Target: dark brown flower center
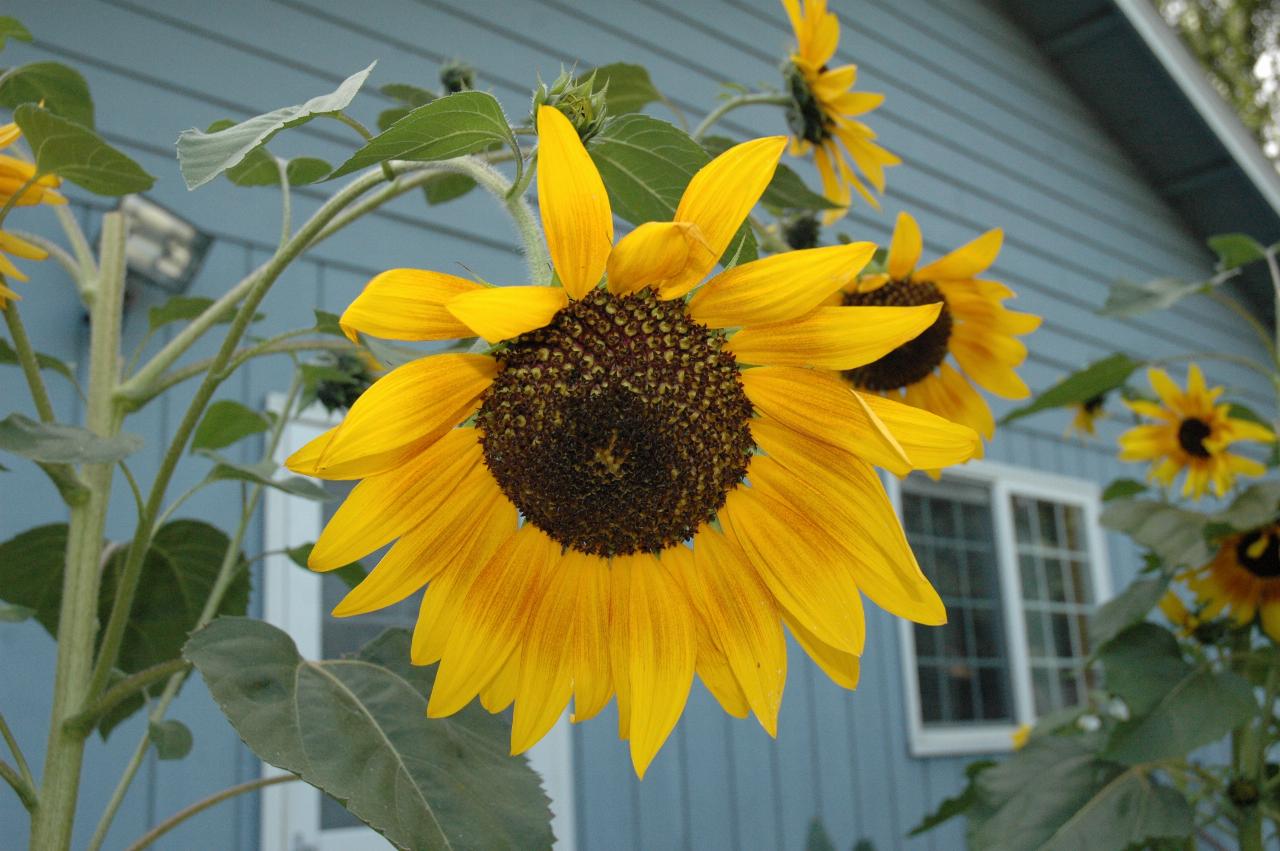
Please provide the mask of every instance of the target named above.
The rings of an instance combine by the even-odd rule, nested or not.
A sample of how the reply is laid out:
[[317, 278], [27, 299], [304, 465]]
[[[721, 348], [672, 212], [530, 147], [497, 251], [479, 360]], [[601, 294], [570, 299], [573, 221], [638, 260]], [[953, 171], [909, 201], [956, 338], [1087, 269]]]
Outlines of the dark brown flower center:
[[[1241, 538], [1236, 547], [1236, 559], [1240, 566], [1257, 577], [1270, 579], [1280, 576], [1280, 537], [1275, 529], [1266, 529], [1248, 533]], [[1259, 544], [1266, 535], [1265, 543]]]
[[1211, 435], [1211, 427], [1202, 420], [1194, 417], [1185, 419], [1181, 423], [1178, 430], [1178, 441], [1183, 450], [1194, 457], [1201, 458], [1207, 458], [1211, 456], [1203, 441]]
[[946, 359], [953, 323], [952, 314], [943, 295], [933, 283], [895, 280], [868, 292], [844, 294], [844, 304], [854, 306], [917, 306], [942, 302], [943, 306], [938, 317], [932, 325], [919, 335], [873, 363], [844, 372], [845, 376], [858, 388], [876, 391], [894, 390], [905, 387], [924, 379]]
[[748, 423], [753, 411], [740, 382], [736, 359], [722, 349], [723, 337], [686, 317], [681, 300], [660, 301], [648, 290], [623, 298], [598, 290], [562, 309], [547, 326], [518, 337], [497, 355], [502, 367], [477, 414], [485, 461], [505, 494], [527, 519], [564, 546], [602, 557], [660, 550], [688, 539], [723, 506], [727, 493], [741, 481], [754, 448]]

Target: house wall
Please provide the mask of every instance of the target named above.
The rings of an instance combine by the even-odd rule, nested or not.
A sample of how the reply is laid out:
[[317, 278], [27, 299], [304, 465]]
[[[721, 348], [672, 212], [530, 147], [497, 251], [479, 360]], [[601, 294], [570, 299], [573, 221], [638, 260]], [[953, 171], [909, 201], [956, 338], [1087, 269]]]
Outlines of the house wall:
[[[173, 0], [20, 0], [12, 9], [37, 36], [34, 45], [9, 42], [5, 65], [50, 58], [77, 66], [92, 83], [100, 131], [160, 178], [150, 195], [218, 237], [192, 293], [216, 297], [266, 257], [278, 228], [278, 197], [268, 189], [239, 189], [221, 180], [189, 194], [178, 175], [171, 144], [180, 130], [304, 101], [378, 58], [373, 81], [433, 84], [441, 60], [466, 58], [515, 118], [526, 113], [535, 71], [548, 80], [565, 67], [629, 61], [647, 66], [657, 86], [694, 120], [715, 104], [722, 80], [778, 84], [777, 67], [790, 39], [782, 10], [771, 0], [522, 0], [373, 0], [356, 6], [339, 0]], [[1119, 323], [1094, 316], [1111, 279], [1206, 274], [1211, 262], [1019, 31], [987, 0], [832, 0], [845, 25], [838, 61], [860, 63], [860, 88], [888, 95], [870, 122], [907, 164], [891, 171], [882, 212], [858, 205], [836, 231], [886, 244], [897, 211], [909, 209], [923, 226], [927, 254], [933, 257], [996, 225], [1008, 235], [994, 274], [1019, 292], [1017, 307], [1046, 317], [1023, 374], [1035, 388], [1118, 348], [1138, 358], [1213, 348], [1245, 354], [1248, 347], [1229, 316], [1212, 303], [1192, 300], [1155, 317]], [[908, 842], [901, 838], [935, 804], [958, 789], [965, 759], [908, 757], [898, 633], [889, 617], [870, 607], [862, 683], [855, 695], [839, 690], [796, 654], [775, 743], [753, 721], [728, 719], [699, 685], [675, 734], [642, 783], [635, 781], [611, 712], [575, 730], [578, 828], [582, 848], [801, 848], [809, 819], [820, 816], [840, 848], [866, 836], [880, 848], [953, 849], [961, 840], [958, 826]], [[286, 273], [264, 304], [263, 335], [311, 324], [311, 308], [340, 311], [372, 273], [400, 265], [471, 271], [493, 282], [520, 282], [523, 268], [509, 227], [486, 197], [476, 194], [435, 209], [413, 196], [328, 241]], [[256, 775], [258, 765], [220, 716], [197, 678], [170, 712], [195, 731], [195, 750], [182, 762], [147, 761], [122, 810], [107, 847], [121, 848], [156, 821], [212, 791]], [[55, 647], [38, 625], [0, 625], [0, 703], [29, 754], [42, 751]], [[1083, 443], [1061, 437], [1065, 418], [1051, 413], [1002, 430], [988, 452], [993, 460], [1103, 482], [1122, 473], [1109, 442]], [[24, 317], [40, 349], [86, 366], [87, 334], [69, 283], [54, 263], [44, 263], [22, 284]], [[257, 803], [241, 797], [188, 822], [156, 846], [171, 849], [251, 849], [257, 846]], [[144, 726], [136, 719], [89, 748], [75, 846], [82, 848]], [[61, 518], [60, 506], [46, 480], [23, 464], [0, 482], [0, 537]], [[167, 435], [189, 399], [190, 386], [143, 409], [126, 427], [148, 443], [129, 463], [143, 482], [155, 473]], [[341, 161], [356, 142], [347, 127], [319, 120], [279, 138], [274, 150]], [[218, 394], [256, 407], [288, 382], [286, 361], [254, 362]], [[230, 527], [237, 507], [229, 490], [209, 489], [179, 512]], [[776, 110], [734, 112], [723, 128], [740, 136], [785, 132]], [[12, 796], [0, 795], [0, 848], [25, 846], [25, 818]], [[1268, 404], [1265, 385], [1230, 365], [1210, 373], [1250, 404]], [[131, 498], [119, 481], [109, 532], [124, 537], [132, 526]], [[142, 292], [128, 313], [127, 344], [140, 342], [153, 296]], [[1112, 537], [1108, 549], [1119, 587], [1135, 570], [1134, 552]], [[389, 102], [371, 85], [351, 110], [369, 125]], [[13, 226], [53, 233], [53, 215], [40, 210], [16, 213]], [[74, 421], [81, 413], [74, 392], [53, 378], [59, 415]], [[204, 473], [199, 461], [187, 463], [171, 491], [178, 494]], [[0, 373], [5, 400], [24, 397], [16, 370]], [[297, 192], [295, 222], [315, 208], [318, 190]], [[256, 460], [258, 449], [250, 440], [236, 450], [244, 460]], [[98, 229], [92, 212], [80, 210], [90, 234]]]

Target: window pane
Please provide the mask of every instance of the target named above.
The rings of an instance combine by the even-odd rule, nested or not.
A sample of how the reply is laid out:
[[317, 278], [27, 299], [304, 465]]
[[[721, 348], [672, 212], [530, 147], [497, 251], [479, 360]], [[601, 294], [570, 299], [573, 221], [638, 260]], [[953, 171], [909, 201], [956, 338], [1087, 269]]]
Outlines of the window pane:
[[949, 480], [933, 481], [922, 476], [912, 476], [903, 483], [903, 513], [905, 529], [923, 569], [945, 601], [949, 622], [943, 627], [914, 627], [922, 721], [926, 724], [977, 724], [1006, 723], [1012, 720], [1011, 683], [994, 541], [989, 488]]
[[1085, 697], [1084, 688], [1091, 675], [1084, 665], [1089, 652], [1087, 621], [1094, 602], [1087, 536], [1083, 512], [1079, 507], [1041, 499], [1017, 496], [1011, 498], [1015, 519], [1015, 548], [1019, 562], [1027, 642], [1032, 668], [1032, 690], [1038, 715], [1079, 704]]

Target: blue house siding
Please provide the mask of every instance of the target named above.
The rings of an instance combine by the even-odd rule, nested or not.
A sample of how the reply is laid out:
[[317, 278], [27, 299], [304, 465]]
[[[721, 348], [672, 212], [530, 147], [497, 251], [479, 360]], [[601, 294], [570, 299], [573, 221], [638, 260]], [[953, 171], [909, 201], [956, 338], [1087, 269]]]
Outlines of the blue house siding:
[[[513, 118], [526, 114], [535, 70], [548, 80], [564, 65], [584, 68], [616, 60], [642, 63], [677, 106], [695, 120], [713, 105], [723, 80], [773, 83], [791, 35], [774, 0], [525, 0], [372, 0], [356, 8], [339, 0], [299, 0], [145, 3], [140, 0], [19, 1], [14, 11], [38, 37], [34, 46], [10, 42], [5, 64], [51, 58], [75, 64], [90, 79], [102, 132], [161, 178], [150, 195], [218, 237], [192, 293], [216, 297], [267, 256], [278, 225], [276, 196], [268, 190], [242, 190], [220, 181], [188, 194], [177, 172], [170, 143], [182, 129], [302, 101], [378, 58], [374, 81], [433, 83], [440, 61], [469, 59]], [[845, 25], [839, 60], [859, 63], [860, 88], [888, 95], [870, 122], [907, 164], [892, 170], [881, 213], [860, 205], [834, 230], [886, 244], [896, 212], [909, 209], [921, 220], [928, 254], [935, 256], [996, 225], [1006, 228], [1006, 242], [994, 274], [1019, 292], [1018, 307], [1046, 317], [1023, 373], [1033, 387], [1045, 387], [1080, 365], [1119, 348], [1139, 358], [1210, 348], [1249, 353], [1230, 316], [1208, 300], [1192, 300], [1154, 318], [1117, 323], [1094, 315], [1113, 278], [1205, 274], [1211, 261], [1025, 36], [990, 2], [977, 0], [832, 0]], [[579, 841], [588, 849], [801, 847], [809, 819], [819, 814], [840, 847], [867, 836], [880, 848], [953, 849], [961, 840], [958, 826], [908, 843], [902, 836], [922, 815], [959, 787], [964, 758], [909, 758], [898, 631], [892, 619], [870, 607], [861, 687], [852, 695], [833, 686], [795, 651], [777, 739], [771, 742], [754, 721], [727, 718], [698, 685], [683, 720], [643, 783], [635, 781], [612, 709], [574, 732]], [[374, 272], [400, 264], [454, 271], [460, 263], [491, 281], [520, 283], [524, 268], [507, 225], [488, 198], [477, 193], [439, 209], [409, 197], [327, 242], [285, 274], [264, 305], [263, 335], [308, 324], [313, 306], [338, 312]], [[258, 768], [195, 679], [169, 713], [194, 729], [196, 748], [184, 762], [148, 760], [122, 810], [107, 847], [120, 848], [159, 819], [212, 791], [256, 775]], [[42, 749], [54, 645], [36, 625], [0, 627], [0, 680], [10, 684], [2, 704], [28, 754]], [[1110, 444], [1065, 440], [1061, 415], [1049, 414], [1003, 430], [988, 451], [992, 460], [1102, 482], [1131, 470], [1115, 462]], [[24, 317], [40, 348], [84, 365], [88, 337], [62, 271], [45, 262], [25, 286]], [[169, 849], [256, 849], [257, 800], [243, 797], [196, 818], [157, 845]], [[137, 718], [89, 750], [76, 845], [82, 848], [144, 726]], [[12, 464], [0, 488], [0, 537], [61, 516], [53, 491], [37, 471]], [[189, 385], [129, 420], [148, 446], [129, 462], [142, 481], [153, 476], [167, 435], [190, 397]], [[315, 122], [278, 139], [278, 152], [342, 159], [355, 139], [338, 123]], [[219, 393], [257, 407], [289, 381], [286, 361], [256, 361]], [[210, 489], [179, 512], [230, 527], [237, 511], [229, 492]], [[1244, 370], [1227, 365], [1211, 372], [1248, 403], [1269, 404], [1268, 388]], [[776, 110], [736, 111], [724, 127], [736, 135], [784, 132]], [[4, 843], [25, 845], [24, 818], [12, 796], [0, 796]], [[132, 501], [119, 480], [109, 532], [124, 537], [132, 526]], [[1111, 537], [1109, 555], [1119, 586], [1136, 568], [1135, 553]], [[142, 339], [150, 294], [129, 309], [128, 346]], [[371, 86], [354, 110], [368, 124], [389, 102]], [[69, 420], [79, 415], [77, 396], [54, 379], [55, 406]], [[53, 216], [39, 210], [16, 218], [17, 227], [53, 232]], [[297, 192], [295, 221], [316, 208], [318, 192]], [[23, 396], [17, 371], [0, 373], [6, 399]], [[170, 490], [178, 494], [204, 472], [193, 462]], [[260, 521], [249, 535], [251, 552], [263, 540]], [[236, 451], [250, 461], [260, 449], [247, 444]]]

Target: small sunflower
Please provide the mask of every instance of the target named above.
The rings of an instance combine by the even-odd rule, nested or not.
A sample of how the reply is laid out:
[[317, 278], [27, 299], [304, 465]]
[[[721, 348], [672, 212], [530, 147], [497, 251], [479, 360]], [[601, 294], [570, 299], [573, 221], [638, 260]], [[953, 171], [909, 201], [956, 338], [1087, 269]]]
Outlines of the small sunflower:
[[1105, 410], [1106, 394], [1099, 394], [1073, 406], [1074, 414], [1067, 433], [1075, 432], [1080, 435], [1096, 436], [1096, 424], [1099, 419], [1105, 418]]
[[1183, 496], [1199, 500], [1211, 484], [1215, 494], [1221, 497], [1231, 488], [1237, 475], [1260, 476], [1266, 472], [1261, 462], [1227, 452], [1228, 447], [1239, 441], [1274, 442], [1275, 435], [1262, 424], [1230, 416], [1230, 405], [1215, 403], [1224, 391], [1221, 387], [1208, 389], [1199, 366], [1191, 363], [1188, 372], [1187, 391], [1183, 393], [1164, 370], [1148, 368], [1148, 379], [1161, 401], [1125, 400], [1125, 404], [1135, 413], [1160, 422], [1136, 426], [1119, 437], [1121, 461], [1154, 461], [1149, 477], [1168, 487], [1184, 468], [1187, 472], [1182, 491]]
[[1218, 552], [1208, 564], [1190, 573], [1186, 578], [1187, 587], [1195, 594], [1201, 609], [1187, 626], [1212, 620], [1225, 613], [1239, 626], [1248, 626], [1257, 616], [1263, 630], [1271, 639], [1280, 643], [1280, 523], [1247, 532], [1229, 536], [1222, 540]]
[[828, 225], [842, 217], [849, 206], [853, 188], [874, 207], [879, 208], [879, 202], [855, 173], [854, 165], [879, 194], [884, 192], [884, 168], [901, 163], [899, 158], [874, 142], [877, 133], [856, 118], [872, 111], [883, 102], [884, 95], [853, 91], [858, 69], [853, 64], [832, 68], [827, 67], [838, 46], [840, 28], [836, 15], [827, 11], [827, 0], [783, 0], [798, 45], [783, 73], [792, 102], [787, 111], [787, 119], [792, 133], [791, 154], [802, 157], [812, 150], [826, 196], [841, 207], [823, 214]]
[[[20, 300], [20, 296], [6, 285], [5, 279], [27, 281], [27, 276], [9, 259], [9, 255], [32, 260], [43, 260], [48, 256], [45, 250], [12, 234], [0, 230], [0, 309], [11, 300]], [[0, 155], [0, 206], [6, 204], [11, 196], [34, 172], [34, 168], [20, 160]], [[21, 136], [20, 130], [15, 123], [0, 125], [0, 149], [8, 147], [16, 142]], [[11, 161], [27, 167], [21, 180], [9, 190], [9, 195], [5, 191], [10, 182], [6, 162]], [[53, 192], [45, 192], [42, 186], [41, 197], [48, 203], [65, 203], [65, 199]], [[52, 177], [40, 179], [47, 186], [58, 186], [58, 178]], [[29, 191], [16, 204], [21, 205], [39, 202], [28, 200]]]
[[[10, 200], [36, 173], [34, 164], [13, 156], [0, 154], [0, 206], [8, 204]], [[66, 204], [66, 199], [54, 190], [61, 184], [60, 178], [52, 174], [41, 176], [14, 202], [14, 206], [31, 206], [43, 203], [55, 205]], [[9, 148], [21, 138], [21, 132], [15, 123], [0, 125], [0, 149]]]
[[43, 260], [48, 256], [45, 250], [26, 241], [13, 234], [0, 230], [0, 308], [4, 307], [10, 299], [20, 300], [21, 296], [5, 285], [5, 279], [27, 281], [27, 276], [9, 259], [8, 255], [33, 260]]
[[[913, 217], [904, 212], [898, 216], [883, 273], [857, 276], [835, 302], [851, 306], [896, 306], [941, 304], [940, 313], [931, 328], [872, 363], [843, 372], [856, 389], [887, 396], [969, 426], [989, 440], [994, 434], [994, 421], [990, 408], [973, 383], [1002, 398], [1017, 399], [1029, 396], [1029, 389], [1014, 370], [1027, 356], [1026, 346], [1016, 338], [1040, 327], [1040, 317], [1005, 309], [1001, 303], [1015, 294], [1001, 282], [979, 278], [995, 260], [1002, 243], [1002, 230], [995, 229], [927, 265], [917, 269], [923, 245], [920, 229]], [[955, 360], [958, 369], [948, 362], [948, 355]]]
[[347, 331], [407, 341], [481, 337], [495, 346], [486, 354], [433, 354], [387, 372], [354, 403], [342, 424], [300, 449], [286, 463], [295, 471], [328, 479], [363, 479], [335, 514], [310, 555], [312, 569], [331, 570], [396, 541], [372, 572], [333, 612], [344, 617], [383, 608], [426, 586], [411, 649], [415, 664], [440, 663], [427, 713], [452, 715], [477, 696], [490, 712], [514, 705], [511, 751], [521, 753], [544, 735], [572, 699], [576, 722], [590, 718], [617, 694], [621, 737], [630, 741], [634, 767], [641, 776], [681, 715], [695, 670], [728, 712], [740, 717], [750, 712], [773, 734], [787, 668], [783, 626], [838, 684], [855, 687], [865, 632], [859, 590], [888, 611], [921, 623], [944, 623], [943, 604], [916, 563], [872, 465], [898, 472], [963, 462], [979, 447], [974, 432], [913, 408], [854, 392], [827, 371], [873, 360], [931, 324], [938, 308], [834, 308], [821, 305], [874, 251], [868, 243], [783, 253], [725, 270], [698, 288], [768, 184], [786, 142], [778, 136], [732, 147], [693, 176], [671, 222], [649, 222], [615, 243], [606, 188], [571, 123], [554, 108], [539, 108], [538, 197], [550, 255], [561, 286], [491, 287], [440, 273], [403, 269], [377, 275], [340, 319]]

